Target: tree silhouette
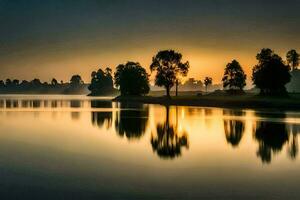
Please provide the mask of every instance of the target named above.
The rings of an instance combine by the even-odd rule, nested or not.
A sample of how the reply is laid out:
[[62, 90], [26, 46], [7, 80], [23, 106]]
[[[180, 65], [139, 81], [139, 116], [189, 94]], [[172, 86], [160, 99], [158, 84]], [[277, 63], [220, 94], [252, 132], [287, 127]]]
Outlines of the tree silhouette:
[[241, 66], [238, 61], [234, 60], [232, 62], [227, 64], [225, 70], [224, 75], [222, 80], [223, 82], [223, 87], [226, 88], [228, 87], [230, 91], [238, 90], [242, 91], [243, 89], [246, 85], [246, 75], [243, 70]]
[[26, 91], [27, 90], [31, 87], [30, 81], [29, 83], [27, 80], [22, 80], [22, 82], [20, 84], [21, 89]]
[[112, 79], [112, 69], [108, 67], [106, 67], [104, 73], [105, 71], [105, 75], [109, 77], [109, 75]]
[[19, 84], [19, 80], [18, 79], [14, 79], [12, 82], [13, 86], [18, 86]]
[[37, 88], [42, 86], [42, 84], [40, 80], [41, 79], [32, 79], [34, 80], [30, 81], [30, 83], [32, 87], [36, 87]]
[[93, 71], [91, 75], [91, 83], [88, 88], [91, 92], [91, 95], [99, 95], [106, 94], [112, 92], [113, 88], [113, 84], [112, 71], [110, 68], [106, 68], [104, 72], [101, 68], [97, 72]]
[[0, 92], [9, 94], [12, 93], [28, 93], [35, 94], [33, 93], [42, 94], [60, 94], [81, 93], [85, 93], [86, 91], [86, 86], [81, 79], [82, 78], [78, 75], [74, 75], [71, 79], [71, 83], [59, 84], [57, 80], [54, 77], [51, 81], [50, 84], [47, 82], [41, 82], [41, 80], [37, 78], [34, 79], [30, 81], [24, 80], [21, 81], [21, 82], [17, 79], [6, 79], [5, 83], [2, 87]]
[[70, 80], [71, 87], [77, 87], [83, 84], [84, 83], [80, 75], [73, 75]]
[[179, 75], [184, 76], [186, 76], [188, 72], [189, 68], [189, 62], [182, 63], [182, 54], [178, 53], [173, 50], [165, 50], [157, 53], [157, 55], [152, 59], [152, 63], [150, 67], [151, 72], [156, 71], [155, 82], [156, 86], [164, 86], [166, 90], [166, 93], [167, 97], [170, 97], [170, 91], [172, 87], [176, 84], [176, 95], [177, 93]]
[[49, 86], [48, 82], [44, 81], [46, 82], [43, 82], [43, 86], [48, 87]]
[[293, 50], [288, 51], [286, 56], [287, 60], [287, 64], [291, 66], [292, 70], [296, 70], [299, 64], [299, 55], [296, 50], [292, 49]]
[[8, 88], [9, 87], [13, 84], [12, 83], [11, 79], [6, 79], [5, 84]]
[[207, 94], [207, 92], [208, 86], [212, 84], [212, 78], [210, 77], [205, 77], [204, 82], [205, 87], [206, 91]]
[[181, 151], [182, 147], [184, 147], [188, 148], [189, 145], [188, 138], [187, 134], [185, 133], [180, 136], [178, 135], [177, 130], [174, 126], [170, 125], [169, 118], [169, 106], [166, 106], [166, 119], [165, 123], [161, 124], [158, 124], [156, 128], [156, 135], [152, 134], [151, 139], [151, 143], [153, 151], [157, 153], [159, 157], [166, 159], [172, 159], [181, 155]]
[[54, 77], [51, 81], [51, 85], [53, 86], [57, 86], [58, 84], [58, 82]]
[[127, 62], [125, 65], [123, 64], [118, 65], [116, 71], [114, 75], [115, 84], [119, 89], [121, 93], [121, 95], [144, 95], [148, 93], [150, 89], [149, 84], [149, 76], [144, 68], [137, 62]]
[[260, 89], [260, 93], [263, 95], [284, 95], [286, 94], [286, 90], [285, 85], [290, 81], [291, 77], [290, 73], [289, 72], [289, 66], [285, 65], [282, 59], [282, 58], [275, 54], [274, 53], [271, 49], [262, 49], [261, 51], [256, 57], [259, 62], [256, 66], [253, 67], [252, 79], [254, 84]]

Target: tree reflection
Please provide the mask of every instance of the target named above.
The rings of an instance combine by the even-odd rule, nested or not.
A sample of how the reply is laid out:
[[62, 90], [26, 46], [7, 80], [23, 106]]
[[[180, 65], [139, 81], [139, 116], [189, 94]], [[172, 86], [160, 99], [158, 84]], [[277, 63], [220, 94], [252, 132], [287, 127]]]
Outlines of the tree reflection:
[[11, 108], [12, 107], [11, 103], [12, 105], [11, 100], [5, 100], [6, 109], [7, 108]]
[[224, 128], [226, 139], [226, 141], [232, 145], [233, 147], [237, 147], [239, 144], [242, 138], [244, 132], [245, 126], [244, 122], [243, 121], [235, 120], [224, 120]]
[[[233, 147], [237, 147], [239, 144], [243, 136], [245, 129], [245, 122], [242, 120], [235, 120], [229, 119], [231, 120], [224, 120], [224, 130], [226, 138], [227, 143], [231, 144]], [[224, 110], [223, 113], [225, 115], [240, 116], [244, 115], [245, 114], [241, 111], [235, 111], [231, 110], [231, 111]]]
[[70, 103], [70, 107], [73, 108], [78, 108], [82, 107], [82, 101], [80, 100], [71, 100]]
[[292, 136], [291, 139], [291, 141], [289, 141], [288, 150], [288, 154], [292, 160], [296, 159], [297, 156], [299, 151], [298, 142], [298, 134], [300, 134], [300, 125], [296, 124], [293, 124], [289, 126], [289, 131]]
[[260, 157], [263, 163], [270, 163], [272, 159], [272, 155], [281, 151], [285, 143], [287, 143], [289, 139], [289, 137], [287, 129], [285, 123], [279, 122], [259, 121], [261, 122], [257, 122], [257, 124], [256, 129], [254, 135], [255, 139], [259, 142], [259, 147], [257, 152], [257, 156]]
[[51, 103], [51, 108], [57, 108], [58, 104], [57, 100], [52, 100]]
[[149, 112], [149, 108], [148, 105], [139, 104], [121, 103], [120, 104], [120, 111], [117, 112], [115, 123], [115, 128], [118, 134], [123, 137], [124, 136], [129, 139], [139, 139], [145, 133], [148, 121]]
[[80, 118], [80, 112], [71, 112], [71, 116], [72, 120], [79, 120]]
[[172, 159], [181, 155], [181, 151], [182, 147], [184, 147], [188, 148], [189, 144], [188, 137], [187, 133], [184, 132], [179, 136], [177, 128], [170, 124], [169, 117], [169, 108], [170, 107], [166, 106], [166, 118], [165, 123], [161, 124], [158, 124], [156, 128], [156, 135], [152, 134], [151, 138], [151, 142], [153, 151], [157, 153], [159, 157], [166, 159]]
[[112, 124], [112, 112], [92, 112], [92, 121], [93, 125], [97, 125], [100, 129], [101, 128], [105, 125], [106, 127], [104, 128], [108, 129], [111, 128]]
[[[73, 108], [81, 108], [82, 106], [82, 101], [80, 100], [70, 100], [70, 107]], [[74, 120], [78, 120], [80, 117], [80, 112], [76, 111], [72, 111], [71, 114], [71, 118]]]
[[[111, 128], [112, 124], [112, 113], [110, 110], [109, 112], [105, 111], [97, 112], [99, 111], [93, 111], [91, 117], [92, 123], [93, 125], [97, 125], [100, 129], [101, 128], [105, 125], [106, 125], [106, 129], [107, 129]], [[92, 100], [91, 103], [91, 107], [94, 108], [112, 108], [112, 102], [110, 101], [104, 101], [96, 100]]]
[[41, 100], [32, 100], [32, 107], [35, 108], [40, 108], [41, 106]]
[[293, 133], [291, 141], [288, 147], [288, 154], [293, 161], [296, 157], [297, 157], [298, 153], [299, 150], [298, 145], [297, 135], [294, 135]]

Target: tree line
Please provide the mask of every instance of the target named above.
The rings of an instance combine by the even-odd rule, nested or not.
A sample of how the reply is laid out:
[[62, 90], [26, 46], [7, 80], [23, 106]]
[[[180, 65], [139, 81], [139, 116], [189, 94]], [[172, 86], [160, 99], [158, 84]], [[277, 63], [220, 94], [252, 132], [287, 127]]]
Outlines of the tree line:
[[36, 78], [30, 81], [24, 80], [21, 81], [17, 79], [6, 79], [5, 81], [1, 80], [0, 81], [0, 92], [5, 93], [20, 93], [24, 92], [29, 93], [70, 93], [80, 93], [84, 89], [85, 85], [80, 75], [74, 75], [70, 78], [70, 82], [65, 83], [62, 81], [58, 82], [57, 79], [53, 78], [50, 83], [46, 82], [41, 82], [41, 80]]
[[[105, 69], [99, 69], [91, 73], [91, 82], [88, 88], [93, 96], [110, 94], [115, 93], [115, 86], [122, 96], [135, 95], [145, 95], [149, 93], [150, 89], [149, 78], [150, 74], [148, 74], [145, 68], [138, 62], [128, 61], [128, 62], [117, 66], [114, 75], [109, 67]], [[299, 55], [296, 50], [291, 50], [287, 53], [285, 61], [271, 49], [264, 48], [256, 55], [257, 63], [252, 70], [252, 81], [256, 88], [260, 89], [260, 95], [286, 95], [287, 93], [285, 86], [291, 79], [290, 70], [297, 70], [299, 63]], [[161, 50], [152, 58], [152, 62], [149, 67], [151, 74], [155, 74], [155, 86], [164, 87], [166, 92], [166, 96], [170, 98], [170, 91], [175, 85], [176, 97], [178, 93], [178, 87], [182, 78], [187, 76], [190, 66], [189, 61], [183, 61], [182, 54], [173, 50]], [[84, 83], [80, 75], [73, 75], [70, 80], [70, 83], [58, 83], [57, 79], [52, 79], [50, 84], [46, 82], [42, 83], [38, 78], [31, 81], [24, 80], [20, 83], [17, 79], [13, 80], [7, 79], [5, 82], [0, 79], [0, 91], [42, 90], [43, 89], [63, 88], [64, 93], [71, 93], [83, 87]], [[246, 81], [247, 77], [241, 65], [237, 60], [233, 60], [225, 66], [224, 73], [222, 80], [224, 90], [231, 94], [240, 94], [244, 92], [243, 90], [246, 85]], [[203, 83], [207, 91], [208, 86], [212, 84], [212, 77], [205, 77]]]
[[[290, 70], [296, 70], [299, 65], [299, 55], [295, 50], [291, 50], [287, 53], [285, 61], [271, 49], [267, 48], [264, 48], [256, 55], [257, 63], [252, 70], [252, 81], [256, 88], [260, 89], [260, 95], [286, 95], [287, 93], [285, 86], [291, 79]], [[155, 85], [165, 88], [167, 97], [170, 97], [170, 89], [175, 86], [176, 94], [177, 96], [178, 85], [181, 78], [187, 76], [190, 66], [188, 61], [182, 61], [182, 54], [173, 50], [163, 50], [165, 51], [160, 51], [152, 58], [152, 62], [150, 68], [151, 73], [155, 73]], [[129, 62], [118, 66], [114, 76], [116, 86], [120, 91], [122, 95], [146, 95], [149, 91], [149, 75], [143, 67], [137, 62]], [[240, 94], [244, 92], [243, 90], [246, 85], [246, 81], [247, 77], [241, 65], [237, 60], [233, 60], [225, 66], [224, 73], [222, 80], [224, 90], [231, 94]], [[206, 76], [203, 82], [207, 92], [207, 87], [212, 84], [212, 78]]]

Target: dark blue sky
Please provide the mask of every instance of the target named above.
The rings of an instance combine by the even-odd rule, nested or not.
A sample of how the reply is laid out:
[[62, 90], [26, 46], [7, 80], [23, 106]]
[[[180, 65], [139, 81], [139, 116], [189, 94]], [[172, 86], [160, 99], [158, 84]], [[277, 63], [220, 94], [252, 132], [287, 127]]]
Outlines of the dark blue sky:
[[[53, 76], [66, 80], [74, 73], [79, 73], [88, 81], [90, 71], [101, 65], [115, 67], [118, 63], [133, 60], [140, 61], [146, 68], [157, 50], [165, 48], [174, 48], [186, 54], [192, 64], [192, 71], [198, 79], [209, 73], [219, 73], [211, 75], [217, 78], [221, 77], [224, 66], [232, 58], [239, 58], [249, 71], [255, 61], [255, 54], [260, 48], [270, 47], [282, 55], [290, 48], [300, 49], [300, 0], [287, 0], [283, 1], [275, 0], [254, 0], [250, 1], [238, 0], [119, 0], [94, 1], [66, 0], [0, 0], [0, 80], [9, 77], [22, 79], [36, 77], [46, 80]], [[216, 70], [210, 70], [212, 65]]]

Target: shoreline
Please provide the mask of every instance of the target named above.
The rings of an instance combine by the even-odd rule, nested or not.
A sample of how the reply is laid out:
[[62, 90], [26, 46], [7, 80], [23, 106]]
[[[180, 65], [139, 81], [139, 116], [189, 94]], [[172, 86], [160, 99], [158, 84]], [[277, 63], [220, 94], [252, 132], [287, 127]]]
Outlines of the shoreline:
[[225, 95], [219, 96], [208, 96], [184, 96], [172, 97], [171, 99], [164, 96], [159, 97], [153, 96], [119, 96], [111, 100], [115, 102], [134, 103], [155, 104], [167, 106], [177, 105], [180, 106], [189, 106], [210, 107], [231, 108], [254, 109], [272, 109], [279, 110], [300, 111], [300, 98], [292, 97], [285, 98], [265, 97], [256, 96], [252, 95], [234, 96], [229, 96]]

